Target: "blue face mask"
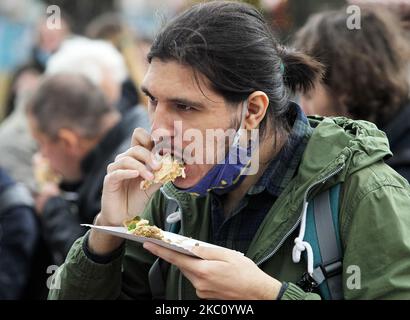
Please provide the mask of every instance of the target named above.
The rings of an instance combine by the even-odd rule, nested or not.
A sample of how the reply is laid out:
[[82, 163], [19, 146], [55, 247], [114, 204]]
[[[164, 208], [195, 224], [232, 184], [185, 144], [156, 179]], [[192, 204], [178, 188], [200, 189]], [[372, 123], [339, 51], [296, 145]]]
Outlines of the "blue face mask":
[[239, 142], [242, 132], [241, 128], [247, 112], [247, 103], [244, 103], [242, 114], [242, 119], [239, 128], [234, 137], [233, 142], [229, 149], [224, 161], [215, 165], [195, 186], [187, 189], [183, 189], [184, 192], [187, 192], [193, 195], [201, 197], [206, 196], [211, 191], [212, 191], [218, 194], [222, 194], [230, 192], [239, 186], [246, 176], [246, 173], [251, 163], [252, 143], [246, 148], [241, 146]]

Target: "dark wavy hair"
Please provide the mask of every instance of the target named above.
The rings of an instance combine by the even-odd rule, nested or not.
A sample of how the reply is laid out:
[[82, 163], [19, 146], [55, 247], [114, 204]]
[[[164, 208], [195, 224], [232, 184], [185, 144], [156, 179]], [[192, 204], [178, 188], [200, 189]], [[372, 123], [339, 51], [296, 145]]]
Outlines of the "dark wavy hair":
[[322, 72], [321, 64], [308, 56], [288, 49], [280, 45], [273, 36], [272, 31], [259, 11], [250, 5], [238, 2], [220, 1], [215, 1], [195, 5], [172, 20], [159, 32], [154, 41], [148, 56], [148, 61], [157, 58], [164, 61], [173, 60], [193, 68], [194, 73], [203, 75], [209, 80], [214, 91], [220, 94], [228, 103], [235, 104], [246, 99], [252, 92], [260, 90], [266, 93], [270, 101], [266, 116], [260, 126], [261, 136], [265, 130], [267, 121], [271, 121], [276, 129], [285, 126], [289, 105], [289, 97], [292, 92], [298, 90], [309, 90]]
[[323, 81], [337, 102], [343, 101], [339, 108], [344, 108], [352, 118], [371, 121], [382, 127], [396, 114], [408, 99], [409, 89], [408, 83], [409, 71], [407, 64], [410, 52], [398, 19], [393, 13], [381, 7], [361, 7], [361, 29], [349, 29], [346, 24], [348, 17], [345, 9], [319, 13], [311, 17], [303, 28], [296, 34], [294, 44], [299, 49], [311, 55], [326, 66]]

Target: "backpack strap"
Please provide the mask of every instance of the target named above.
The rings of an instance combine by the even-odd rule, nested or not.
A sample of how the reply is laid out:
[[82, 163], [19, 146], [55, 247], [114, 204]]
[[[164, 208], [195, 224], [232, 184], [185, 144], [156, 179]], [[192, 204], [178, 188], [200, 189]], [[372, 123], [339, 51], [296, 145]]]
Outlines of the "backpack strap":
[[322, 297], [327, 300], [339, 300], [343, 299], [342, 271], [342, 263], [343, 257], [341, 247], [339, 227], [339, 209], [340, 183], [330, 189], [325, 191], [317, 196], [309, 203], [306, 220], [306, 231], [304, 240], [310, 243], [312, 247], [314, 258], [314, 271], [312, 277], [319, 290]]
[[[332, 300], [339, 300], [343, 299], [342, 272], [342, 255], [340, 245], [338, 210], [335, 210], [335, 215], [333, 212], [331, 206], [332, 195], [329, 190], [317, 196], [314, 203], [314, 214], [317, 237], [322, 263], [314, 269], [313, 278], [320, 276], [317, 280], [323, 279], [327, 281], [327, 285], [331, 301]], [[339, 193], [339, 190], [332, 190], [333, 193]]]
[[[170, 265], [169, 263], [158, 257], [150, 269], [148, 274], [149, 282], [153, 299], [159, 299], [164, 300], [166, 291], [166, 279]], [[180, 222], [171, 224], [167, 223], [167, 217], [178, 210], [178, 205], [176, 201], [168, 200], [167, 203], [164, 218], [164, 229], [171, 232], [178, 233], [180, 226]]]
[[0, 195], [0, 216], [5, 213], [14, 208], [19, 207], [34, 207], [34, 201], [28, 189], [24, 185], [16, 183], [5, 189]]

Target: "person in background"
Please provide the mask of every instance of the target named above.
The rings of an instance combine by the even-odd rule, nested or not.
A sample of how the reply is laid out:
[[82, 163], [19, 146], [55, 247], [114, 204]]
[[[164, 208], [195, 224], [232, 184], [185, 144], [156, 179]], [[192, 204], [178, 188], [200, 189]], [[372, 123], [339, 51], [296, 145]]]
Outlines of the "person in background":
[[408, 63], [410, 55], [409, 43], [405, 38], [397, 17], [388, 10], [382, 7], [374, 6], [369, 7], [361, 6], [361, 29], [349, 29], [346, 24], [348, 16], [345, 9], [319, 13], [311, 17], [304, 27], [296, 34], [294, 42], [295, 47], [315, 57], [325, 65], [325, 75], [322, 81], [316, 83], [314, 89], [301, 96], [301, 104], [306, 113], [324, 116], [343, 116], [370, 121], [386, 132], [394, 156], [386, 162], [410, 181], [410, 121], [409, 123], [410, 111], [408, 73]]
[[33, 263], [33, 257], [38, 243], [39, 235], [39, 226], [34, 211], [34, 202], [28, 190], [22, 185], [16, 184], [1, 167], [0, 170], [0, 300], [22, 299], [27, 288]]
[[122, 85], [122, 96], [119, 105], [120, 110], [126, 110], [133, 107], [139, 103], [146, 105], [147, 103], [146, 99], [140, 88], [143, 78], [147, 68], [147, 63], [145, 57], [148, 52], [146, 46], [146, 41], [137, 38], [133, 31], [128, 27], [119, 14], [107, 13], [93, 19], [87, 27], [85, 34], [92, 39], [98, 39], [108, 41], [113, 44], [122, 55], [127, 66], [129, 76]]
[[121, 85], [126, 79], [128, 74], [124, 59], [115, 47], [107, 41], [97, 40], [93, 40], [83, 37], [77, 37], [68, 40], [63, 43], [58, 51], [49, 59], [45, 73], [47, 75], [53, 75], [62, 73], [69, 74], [79, 74], [84, 76], [88, 79], [101, 90], [109, 104], [116, 106], [121, 97]]
[[22, 75], [26, 74], [29, 72], [34, 72], [37, 74], [42, 74], [45, 70], [48, 59], [58, 50], [62, 42], [71, 37], [72, 35], [70, 26], [68, 22], [69, 18], [64, 14], [62, 14], [60, 22], [61, 22], [60, 28], [50, 28], [47, 23], [47, 17], [42, 16], [37, 20], [32, 27], [34, 30], [32, 36], [34, 39], [28, 55], [15, 70], [11, 70], [10, 81], [7, 91], [5, 93], [5, 111], [4, 116], [6, 117], [12, 113], [17, 104], [17, 90], [16, 83]]
[[31, 58], [30, 59], [30, 63], [34, 64], [39, 70], [44, 71], [46, 67], [48, 61], [51, 56], [58, 50], [62, 43], [72, 35], [68, 17], [64, 13], [61, 16], [61, 28], [50, 28], [47, 24], [47, 18], [43, 18], [38, 21], [36, 28], [36, 40], [32, 50]]
[[61, 16], [61, 23], [60, 28], [50, 28], [47, 24], [47, 17], [42, 16], [35, 25], [34, 42], [31, 53], [26, 63], [18, 67], [12, 74], [11, 79], [10, 88], [6, 95], [5, 118], [0, 126], [0, 152], [2, 155], [0, 158], [0, 165], [14, 179], [19, 182], [23, 182], [32, 192], [37, 191], [37, 187], [33, 175], [32, 158], [36, 150], [36, 145], [29, 132], [27, 120], [25, 114], [25, 105], [29, 96], [34, 91], [50, 57], [57, 51], [65, 40], [71, 37], [71, 29], [69, 23], [69, 18], [63, 13]]
[[37, 187], [33, 172], [32, 159], [37, 149], [36, 144], [30, 133], [25, 111], [27, 101], [36, 89], [41, 78], [41, 74], [37, 67], [33, 65], [25, 65], [19, 69], [14, 78], [12, 91], [15, 92], [11, 103], [16, 104], [10, 109], [11, 113], [4, 121], [0, 123], [0, 165], [15, 181], [24, 183], [32, 192], [37, 191]]
[[11, 78], [10, 83], [10, 89], [7, 95], [7, 100], [5, 106], [5, 118], [12, 114], [16, 106], [16, 101], [18, 98], [21, 79], [25, 79], [30, 78], [41, 75], [44, 71], [32, 63], [26, 63], [17, 68], [14, 72]]
[[[50, 182], [44, 186], [43, 191], [36, 197], [36, 206], [37, 212], [41, 218], [43, 235], [52, 253], [55, 265], [62, 263], [70, 247], [76, 238], [84, 233], [81, 223], [91, 223], [100, 209], [100, 201], [103, 182], [107, 166], [117, 154], [129, 146], [132, 133], [135, 127], [148, 125], [148, 120], [136, 109], [122, 117], [113, 105], [108, 102], [98, 87], [86, 78], [78, 74], [67, 74], [63, 73], [46, 77], [33, 97], [28, 104], [27, 111], [31, 130], [35, 139], [38, 143], [42, 156], [48, 160], [51, 170], [62, 176], [62, 181], [59, 187], [56, 183]], [[70, 201], [64, 197], [66, 191], [77, 196], [70, 196]]]
[[399, 16], [402, 22], [402, 26], [406, 28], [410, 27], [410, 2], [407, 0], [347, 0], [347, 3], [351, 5], [356, 5], [360, 7], [365, 6], [375, 6], [378, 8], [383, 7], [393, 11], [393, 12]]

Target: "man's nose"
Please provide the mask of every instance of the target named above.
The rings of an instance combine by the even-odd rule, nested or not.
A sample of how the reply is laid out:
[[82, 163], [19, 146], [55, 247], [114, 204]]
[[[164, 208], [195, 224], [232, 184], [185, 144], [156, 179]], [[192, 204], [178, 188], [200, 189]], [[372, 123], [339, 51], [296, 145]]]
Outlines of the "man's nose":
[[169, 136], [173, 135], [174, 122], [174, 118], [172, 113], [167, 110], [167, 107], [163, 104], [158, 104], [152, 116], [152, 120], [151, 133], [160, 132], [164, 135], [165, 134]]

